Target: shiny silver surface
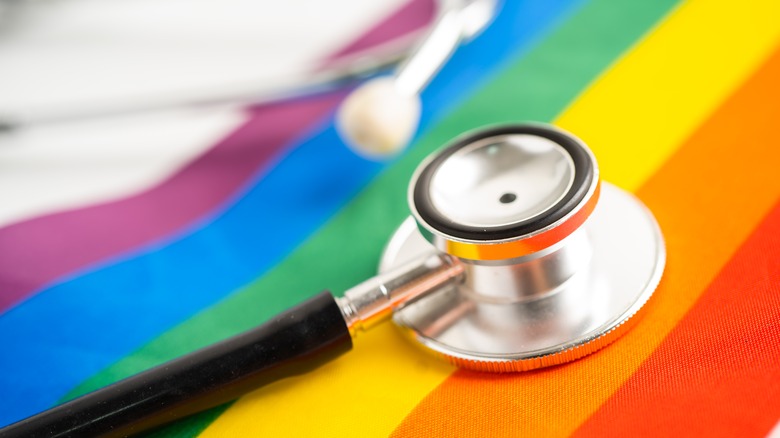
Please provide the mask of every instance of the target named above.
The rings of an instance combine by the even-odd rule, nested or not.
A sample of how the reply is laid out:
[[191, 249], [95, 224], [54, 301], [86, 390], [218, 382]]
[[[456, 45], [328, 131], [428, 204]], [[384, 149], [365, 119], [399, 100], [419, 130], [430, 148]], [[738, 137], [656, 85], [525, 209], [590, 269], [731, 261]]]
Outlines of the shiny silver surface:
[[[580, 229], [553, 247], [517, 260], [507, 266], [464, 263], [465, 283], [447, 285], [425, 295], [395, 312], [394, 322], [426, 348], [462, 366], [480, 369], [507, 371], [528, 369], [568, 361], [589, 353], [611, 341], [652, 295], [660, 280], [665, 262], [665, 249], [660, 231], [651, 213], [633, 196], [607, 183], [602, 183], [601, 199], [592, 215]], [[422, 237], [411, 217], [399, 229], [388, 244], [380, 265], [380, 272], [387, 272], [435, 249]]]
[[353, 338], [360, 330], [366, 330], [389, 317], [392, 311], [414, 301], [417, 297], [444, 286], [462, 282], [464, 267], [457, 259], [434, 251], [418, 254], [415, 259], [401, 263], [386, 271], [347, 290], [342, 298], [336, 298]]
[[[469, 262], [489, 265], [513, 263], [516, 258], [543, 252], [565, 239], [585, 222], [598, 201], [600, 178], [596, 158], [583, 142], [571, 134], [551, 125], [540, 123], [517, 124], [505, 134], [486, 136], [456, 150], [442, 162], [436, 162], [440, 152], [430, 156], [420, 164], [412, 177], [408, 194], [410, 210], [423, 236], [439, 250]], [[520, 223], [526, 220], [539, 219], [551, 210], [569, 192], [579, 189], [574, 186], [577, 167], [568, 151], [560, 145], [544, 136], [522, 132], [528, 127], [550, 131], [568, 137], [569, 144], [579, 148], [592, 168], [593, 176], [582, 199], [562, 217], [553, 222], [523, 233], [502, 238], [492, 238], [488, 228]], [[429, 201], [435, 210], [454, 225], [460, 227], [483, 228], [485, 236], [476, 240], [455, 236], [433, 223], [429, 223], [421, 213], [415, 194], [420, 184], [425, 184]], [[431, 177], [422, 182], [422, 175], [432, 166], [438, 166]], [[479, 133], [468, 133], [464, 137], [479, 137]], [[458, 138], [452, 144], [462, 144]]]
[[429, 196], [434, 207], [453, 222], [472, 227], [494, 227], [520, 222], [541, 215], [562, 199], [572, 186], [574, 175], [574, 164], [569, 154], [558, 144], [544, 137], [525, 134], [511, 134], [485, 138], [455, 152], [434, 173], [429, 186]]
[[578, 272], [586, 269], [591, 260], [592, 254], [591, 242], [584, 230], [579, 230], [561, 242], [546, 250], [516, 259], [491, 264], [481, 263], [464, 263], [466, 273], [464, 281], [460, 288], [462, 293], [474, 299], [488, 303], [508, 304], [540, 298], [555, 293]]
[[496, 7], [496, 0], [442, 0], [439, 4], [439, 15], [431, 30], [423, 39], [421, 44], [413, 50], [411, 55], [400, 65], [395, 74], [397, 87], [400, 92], [407, 95], [415, 95], [419, 94], [451, 56], [461, 42], [472, 37], [482, 30], [491, 20], [494, 16]]

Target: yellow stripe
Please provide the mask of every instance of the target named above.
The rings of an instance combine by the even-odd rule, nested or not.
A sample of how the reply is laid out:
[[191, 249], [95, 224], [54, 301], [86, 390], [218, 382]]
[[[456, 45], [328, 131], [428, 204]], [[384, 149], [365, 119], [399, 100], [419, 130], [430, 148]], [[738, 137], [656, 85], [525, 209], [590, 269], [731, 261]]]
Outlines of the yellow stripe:
[[387, 436], [412, 408], [454, 371], [453, 367], [422, 352], [405, 338], [388, 322], [359, 335], [351, 352], [311, 373], [275, 383], [240, 399], [216, 420], [202, 433], [201, 437], [292, 436], [309, 437], [316, 436], [363, 437], [368, 435]]
[[780, 30], [780, 0], [754, 0], [738, 3], [728, 0], [700, 0], [684, 3], [644, 41], [639, 44], [585, 91], [557, 120], [557, 124], [582, 138], [596, 153], [604, 180], [613, 182], [634, 192], [654, 172], [712, 111], [746, 79], [768, 55], [776, 44]]
[[[770, 0], [746, 4], [715, 0], [702, 0], [685, 4], [589, 88], [557, 121], [559, 125], [574, 132], [591, 145], [599, 159], [605, 180], [614, 182], [630, 190], [638, 188], [694, 129], [766, 58], [780, 35], [780, 2]], [[308, 375], [274, 384], [239, 400], [203, 432], [204, 437], [271, 435], [300, 436], [386, 436], [423, 397], [449, 375], [451, 368], [419, 352], [387, 325], [357, 340], [354, 352]]]

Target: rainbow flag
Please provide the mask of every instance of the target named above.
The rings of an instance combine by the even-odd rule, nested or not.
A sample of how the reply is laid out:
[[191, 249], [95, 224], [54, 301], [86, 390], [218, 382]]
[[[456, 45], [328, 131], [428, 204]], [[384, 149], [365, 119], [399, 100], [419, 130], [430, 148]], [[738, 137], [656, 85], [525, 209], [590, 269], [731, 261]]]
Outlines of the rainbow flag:
[[[353, 351], [309, 374], [264, 387], [230, 404], [184, 420], [155, 432], [154, 436], [755, 436], [780, 435], [780, 3], [775, 0], [723, 1], [520, 0], [503, 2], [500, 14], [487, 30], [461, 48], [423, 94], [424, 113], [420, 131], [410, 149], [391, 163], [376, 163], [357, 157], [342, 145], [333, 127], [333, 111], [348, 90], [249, 109], [239, 124], [181, 167], [173, 168], [142, 192], [5, 224], [0, 236], [0, 425], [9, 424], [53, 405], [247, 329], [325, 288], [338, 294], [374, 273], [384, 243], [408, 214], [405, 197], [408, 180], [422, 158], [464, 131], [492, 124], [530, 120], [551, 122], [581, 137], [596, 153], [604, 179], [636, 194], [654, 211], [666, 238], [669, 262], [661, 284], [640, 323], [608, 348], [570, 364], [525, 373], [493, 374], [459, 370], [424, 354], [388, 324], [358, 337]], [[420, 26], [432, 12], [431, 1], [413, 1], [344, 50], [381, 41], [381, 35]]]

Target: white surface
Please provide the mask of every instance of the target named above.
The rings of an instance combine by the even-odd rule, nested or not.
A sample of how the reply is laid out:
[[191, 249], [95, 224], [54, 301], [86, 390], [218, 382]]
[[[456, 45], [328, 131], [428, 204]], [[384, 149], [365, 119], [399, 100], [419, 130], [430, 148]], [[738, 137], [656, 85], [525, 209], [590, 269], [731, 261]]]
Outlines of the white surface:
[[206, 150], [246, 118], [241, 111], [179, 111], [160, 114], [146, 114], [125, 118], [109, 119], [96, 123], [76, 123], [38, 127], [20, 131], [0, 138], [0, 226], [50, 212], [94, 203], [128, 195], [147, 189], [167, 177], [187, 162]]
[[[277, 81], [296, 71], [304, 71], [403, 4], [403, 0], [358, 1], [354, 0], [259, 2], [236, 0], [40, 0], [14, 12], [20, 17], [0, 28], [0, 115], [51, 112], [76, 107], [157, 99], [161, 95], [181, 94], [185, 96], [232, 86], [243, 81]], [[30, 127], [0, 135], [0, 227], [43, 214], [128, 196], [154, 186], [218, 141], [246, 118], [237, 110], [183, 108], [171, 111]]]
[[32, 2], [0, 36], [0, 114], [61, 111], [73, 106], [119, 105], [123, 102], [142, 102], [172, 95], [190, 96], [245, 84], [268, 84], [309, 68], [325, 55], [345, 44], [401, 4], [401, 0], [374, 0], [367, 2], [352, 0], [291, 0], [279, 2], [264, 2], [245, 0], [62, 0]]

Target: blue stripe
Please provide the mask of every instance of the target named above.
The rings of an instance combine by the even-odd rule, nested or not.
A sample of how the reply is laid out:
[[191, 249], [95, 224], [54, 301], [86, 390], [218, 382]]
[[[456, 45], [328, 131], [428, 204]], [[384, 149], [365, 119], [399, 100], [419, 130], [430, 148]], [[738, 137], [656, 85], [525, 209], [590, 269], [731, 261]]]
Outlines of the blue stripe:
[[[73, 387], [161, 334], [265, 273], [321, 226], [383, 169], [384, 165], [360, 159], [344, 148], [333, 129], [332, 120], [328, 120], [265, 175], [260, 176], [244, 195], [221, 214], [201, 226], [161, 243], [147, 247], [123, 259], [82, 274], [45, 290], [0, 317], [0, 425], [11, 423], [51, 406]], [[581, 0], [528, 0], [507, 3], [493, 25], [475, 40], [461, 48], [423, 94], [424, 112], [421, 127], [423, 131], [499, 69], [505, 62], [525, 51], [566, 14], [580, 4]]]

